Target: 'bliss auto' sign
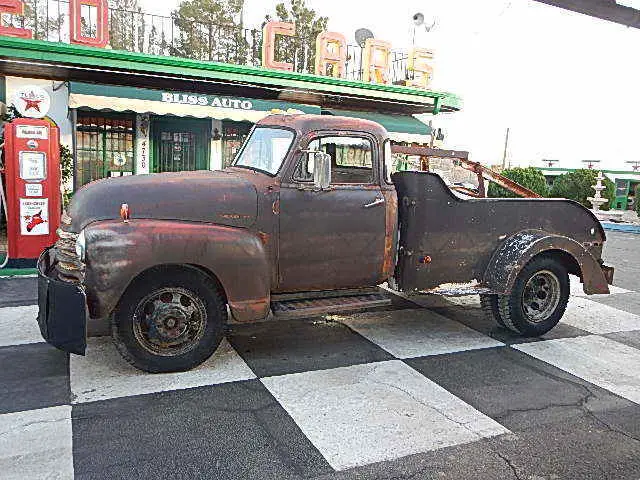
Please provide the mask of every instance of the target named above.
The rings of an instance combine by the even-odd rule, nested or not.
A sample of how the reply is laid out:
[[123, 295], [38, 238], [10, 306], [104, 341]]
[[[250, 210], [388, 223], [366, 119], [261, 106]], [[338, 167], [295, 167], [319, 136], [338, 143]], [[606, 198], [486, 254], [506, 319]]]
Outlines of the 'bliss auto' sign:
[[248, 110], [252, 109], [253, 106], [251, 101], [244, 99], [238, 99], [214, 96], [212, 97], [181, 93], [162, 92], [162, 101], [166, 103], [170, 103], [205, 106], [210, 106], [222, 108], [228, 108]]
[[[109, 12], [108, 0], [69, 0], [70, 30], [70, 43], [105, 48], [109, 42], [109, 30], [108, 26]], [[315, 74], [327, 76], [344, 77], [347, 54], [347, 43], [343, 34], [325, 31], [320, 33], [316, 39]], [[362, 81], [376, 83], [390, 83], [390, 63], [391, 43], [384, 41], [370, 38], [365, 41], [362, 58]], [[278, 61], [275, 57], [275, 44], [276, 36], [295, 36], [295, 23], [270, 21], [263, 26], [262, 65], [267, 68], [292, 71], [293, 65], [286, 62]], [[423, 88], [429, 87], [433, 72], [431, 64], [434, 55], [430, 50], [415, 48], [410, 52], [407, 61], [407, 68], [413, 79], [405, 81], [407, 85]], [[95, 7], [98, 13], [96, 23], [95, 36], [87, 36], [82, 33], [82, 15], [81, 11], [83, 6]], [[24, 15], [24, 0], [0, 0], [0, 14]], [[31, 39], [33, 35], [30, 29], [0, 25], [0, 35], [19, 37]]]

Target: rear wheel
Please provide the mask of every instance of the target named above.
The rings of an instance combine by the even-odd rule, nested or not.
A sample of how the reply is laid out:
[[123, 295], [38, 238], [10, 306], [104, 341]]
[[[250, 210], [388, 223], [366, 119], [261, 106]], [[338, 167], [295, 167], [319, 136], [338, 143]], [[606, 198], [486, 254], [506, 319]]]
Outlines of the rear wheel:
[[569, 297], [569, 278], [566, 268], [556, 260], [550, 257], [541, 256], [533, 259], [524, 267], [517, 277], [510, 295], [498, 296], [499, 313], [506, 327], [525, 336], [539, 336], [549, 331], [559, 322], [565, 311]]
[[205, 274], [193, 268], [166, 267], [157, 269], [133, 282], [123, 295], [113, 316], [112, 335], [117, 348], [125, 359], [137, 368], [151, 373], [188, 370], [202, 363], [214, 353], [223, 337], [223, 329], [227, 319], [226, 306], [218, 285]]

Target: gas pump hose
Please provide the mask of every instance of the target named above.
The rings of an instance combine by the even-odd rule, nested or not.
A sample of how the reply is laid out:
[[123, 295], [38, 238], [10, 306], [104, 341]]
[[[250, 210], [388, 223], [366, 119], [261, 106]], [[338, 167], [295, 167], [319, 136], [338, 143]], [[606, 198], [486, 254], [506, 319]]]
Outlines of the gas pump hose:
[[[8, 208], [2, 179], [0, 176], [0, 209], [4, 214], [7, 225], [8, 227]], [[8, 251], [7, 251], [3, 260], [0, 264], [0, 269], [5, 267], [7, 265], [9, 258]], [[4, 165], [0, 163], [0, 173], [4, 173]], [[0, 151], [4, 148], [4, 142], [0, 146]]]

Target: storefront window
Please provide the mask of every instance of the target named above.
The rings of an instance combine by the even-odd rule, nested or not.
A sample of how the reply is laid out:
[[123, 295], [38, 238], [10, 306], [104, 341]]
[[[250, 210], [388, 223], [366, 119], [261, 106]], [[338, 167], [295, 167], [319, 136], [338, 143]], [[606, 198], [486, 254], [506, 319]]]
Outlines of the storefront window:
[[225, 168], [231, 164], [236, 155], [249, 133], [252, 126], [251, 122], [245, 122], [223, 121], [222, 126], [222, 156], [223, 168]]
[[77, 188], [91, 181], [112, 176], [130, 175], [134, 173], [134, 154], [135, 122], [133, 116], [125, 115], [106, 115], [79, 111], [77, 115], [76, 134], [76, 182]]

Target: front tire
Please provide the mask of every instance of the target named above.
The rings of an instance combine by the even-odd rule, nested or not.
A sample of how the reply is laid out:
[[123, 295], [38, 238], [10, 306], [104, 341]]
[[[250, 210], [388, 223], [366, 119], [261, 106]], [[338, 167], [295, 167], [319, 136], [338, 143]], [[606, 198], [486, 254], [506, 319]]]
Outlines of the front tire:
[[533, 337], [543, 335], [553, 328], [561, 319], [565, 311], [570, 293], [568, 272], [564, 266], [552, 257], [540, 256], [533, 259], [523, 268], [516, 278], [511, 294], [498, 296], [498, 304], [500, 316], [506, 327], [525, 336]]
[[227, 319], [226, 305], [219, 286], [203, 272], [191, 267], [159, 267], [135, 280], [124, 293], [112, 317], [112, 338], [123, 358], [138, 369], [152, 373], [186, 371], [202, 363], [212, 355], [220, 344]]

